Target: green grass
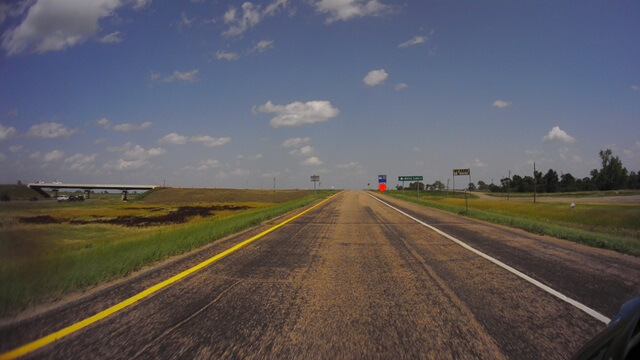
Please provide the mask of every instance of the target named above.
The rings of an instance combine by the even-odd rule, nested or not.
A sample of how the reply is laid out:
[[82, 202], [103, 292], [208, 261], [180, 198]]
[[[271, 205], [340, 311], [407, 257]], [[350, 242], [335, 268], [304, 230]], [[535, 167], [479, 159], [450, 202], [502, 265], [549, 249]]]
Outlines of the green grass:
[[[609, 191], [590, 191], [568, 192], [546, 193], [538, 193], [537, 196], [540, 197], [548, 197], [571, 198], [605, 197], [612, 196], [629, 196], [640, 195], [640, 190], [611, 190]], [[517, 193], [511, 192], [509, 196], [511, 197], [524, 198], [533, 198], [533, 193]], [[485, 192], [486, 195], [496, 197], [507, 197], [507, 193], [497, 193]]]
[[473, 199], [469, 200], [469, 210], [465, 210], [465, 203], [463, 199], [433, 197], [428, 194], [418, 200], [415, 196], [403, 196], [397, 191], [384, 192], [390, 196], [422, 205], [485, 221], [517, 228], [537, 234], [547, 235], [596, 247], [609, 249], [640, 257], [640, 206], [635, 205], [594, 205], [580, 204], [573, 209], [564, 203], [532, 203], [497, 201]]
[[[98, 284], [125, 276], [147, 265], [197, 248], [221, 238], [259, 224], [267, 220], [311, 203], [316, 199], [312, 196], [306, 196], [268, 207], [256, 208], [222, 219], [200, 219], [184, 225], [163, 226], [159, 229], [130, 229], [110, 226], [86, 225], [76, 226], [67, 224], [41, 225], [29, 228], [3, 229], [0, 245], [0, 318], [13, 315], [31, 306], [58, 299], [72, 292], [86, 290]], [[22, 248], [6, 251], [14, 235], [33, 239], [34, 243], [24, 245], [26, 249]], [[319, 193], [318, 198], [329, 196], [335, 192], [325, 191]], [[50, 236], [36, 237], [28, 231], [40, 232]], [[77, 240], [78, 231], [84, 233], [83, 240]], [[49, 227], [42, 232], [41, 226]]]

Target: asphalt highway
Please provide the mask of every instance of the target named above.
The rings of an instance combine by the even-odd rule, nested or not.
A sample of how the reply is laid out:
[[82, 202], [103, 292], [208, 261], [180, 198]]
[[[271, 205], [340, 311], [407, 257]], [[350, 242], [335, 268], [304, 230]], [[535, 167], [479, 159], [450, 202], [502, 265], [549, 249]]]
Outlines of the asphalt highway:
[[[437, 233], [361, 191], [344, 191], [316, 208], [237, 251], [111, 315], [27, 354], [25, 358], [108, 358], [112, 359], [201, 358], [403, 358], [566, 359], [606, 326], [603, 321]], [[640, 259], [464, 218], [382, 196], [375, 196], [417, 219], [435, 227], [604, 316], [612, 317], [624, 301], [640, 294]], [[128, 298], [286, 219], [289, 215], [142, 272], [59, 305], [0, 325], [0, 353], [19, 347], [86, 318]]]

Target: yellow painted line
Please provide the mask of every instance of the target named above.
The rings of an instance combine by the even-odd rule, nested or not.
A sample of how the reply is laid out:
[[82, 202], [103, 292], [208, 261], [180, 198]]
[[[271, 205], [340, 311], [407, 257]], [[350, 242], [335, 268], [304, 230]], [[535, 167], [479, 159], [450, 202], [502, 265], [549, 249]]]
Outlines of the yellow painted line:
[[337, 194], [331, 196], [306, 210], [230, 248], [194, 266], [135, 295], [94, 315], [34, 341], [4, 353], [0, 354], [0, 360], [13, 359], [27, 354], [56, 341], [117, 312], [160, 290], [221, 259], [258, 239], [263, 237], [290, 222], [300, 217], [333, 198]]

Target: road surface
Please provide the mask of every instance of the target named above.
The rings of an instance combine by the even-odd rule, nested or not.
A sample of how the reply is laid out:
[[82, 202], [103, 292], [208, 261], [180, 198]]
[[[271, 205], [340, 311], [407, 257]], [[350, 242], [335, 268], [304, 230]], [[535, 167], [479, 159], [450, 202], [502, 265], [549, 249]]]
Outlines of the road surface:
[[[344, 191], [316, 208], [241, 249], [130, 306], [54, 342], [26, 354], [25, 358], [108, 358], [112, 359], [199, 358], [455, 358], [532, 359], [567, 358], [606, 325], [599, 319], [459, 245], [361, 191]], [[428, 223], [606, 317], [612, 317], [623, 302], [640, 293], [640, 259], [468, 219], [378, 195], [381, 199], [421, 221]], [[278, 218], [270, 223], [219, 241], [210, 246], [48, 310], [0, 325], [0, 354], [76, 323], [124, 300], [282, 221]]]

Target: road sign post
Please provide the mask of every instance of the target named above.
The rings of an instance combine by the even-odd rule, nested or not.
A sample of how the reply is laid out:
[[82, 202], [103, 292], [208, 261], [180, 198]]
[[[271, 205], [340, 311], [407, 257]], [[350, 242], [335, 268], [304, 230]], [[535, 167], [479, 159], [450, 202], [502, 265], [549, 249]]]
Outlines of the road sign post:
[[404, 193], [404, 181], [416, 181], [417, 183], [417, 195], [419, 199], [419, 186], [421, 181], [423, 181], [423, 176], [399, 176], [397, 180], [403, 182], [403, 195]]
[[468, 175], [469, 177], [469, 183], [471, 183], [470, 170], [469, 168], [465, 169], [453, 169], [453, 186], [454, 198], [455, 196], [455, 189], [456, 191], [455, 184], [455, 176], [459, 176]]
[[316, 183], [320, 181], [320, 176], [318, 175], [312, 175], [311, 178], [311, 180], [314, 184], [314, 198], [316, 195]]

